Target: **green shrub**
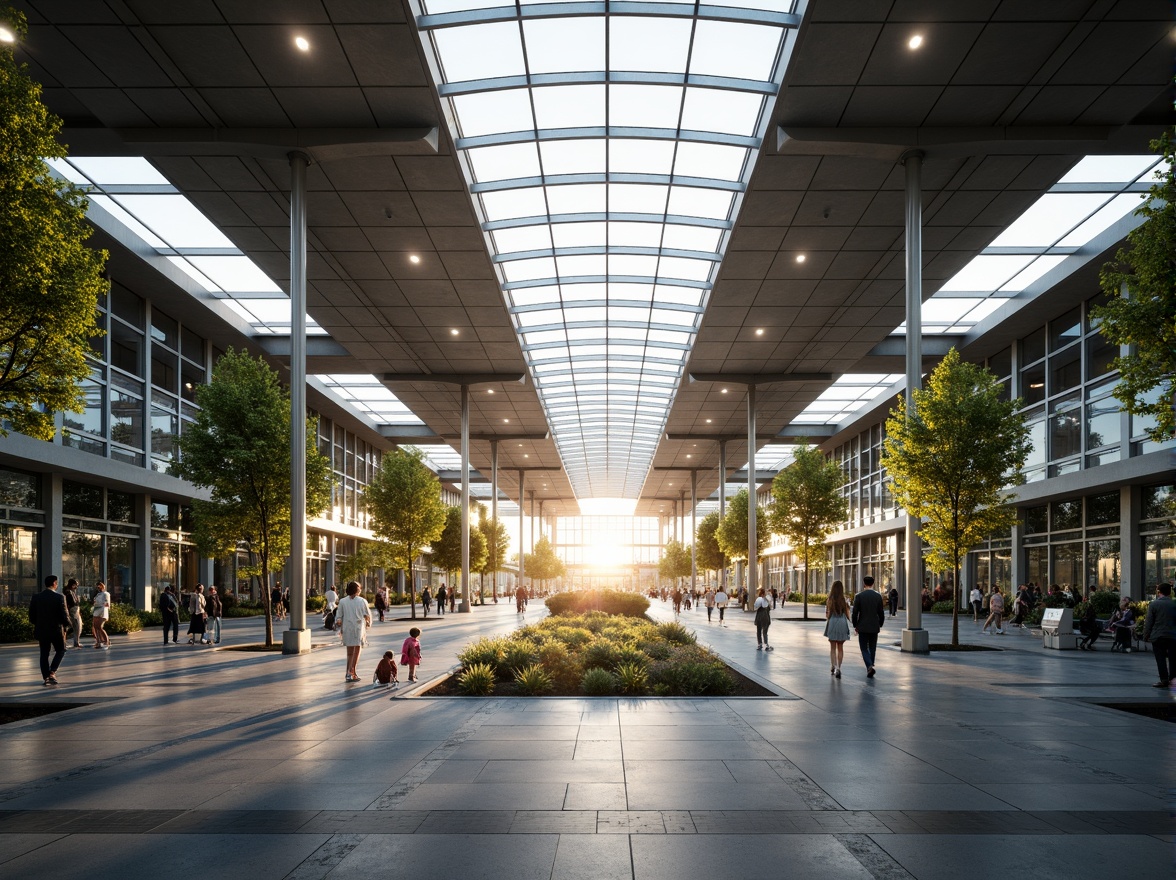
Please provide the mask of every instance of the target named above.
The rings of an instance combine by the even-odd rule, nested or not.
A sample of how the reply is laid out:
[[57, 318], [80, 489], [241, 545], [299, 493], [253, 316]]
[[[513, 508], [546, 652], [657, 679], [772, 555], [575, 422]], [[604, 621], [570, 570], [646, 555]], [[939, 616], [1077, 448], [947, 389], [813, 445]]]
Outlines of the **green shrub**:
[[588, 629], [581, 627], [562, 626], [552, 631], [552, 635], [569, 648], [576, 649], [581, 647], [591, 641], [593, 637], [593, 633]]
[[934, 603], [930, 609], [931, 613], [944, 614], [953, 614], [954, 604], [953, 600], [946, 600]]
[[1121, 597], [1119, 592], [1111, 590], [1096, 590], [1089, 598], [1089, 602], [1094, 606], [1096, 615], [1100, 617], [1107, 618], [1118, 608]]
[[406, 594], [402, 594], [390, 593], [388, 600], [390, 606], [406, 605], [410, 603], [410, 596]]
[[608, 696], [613, 694], [615, 687], [615, 680], [612, 674], [607, 669], [599, 668], [590, 668], [585, 671], [581, 681], [581, 688], [584, 694], [592, 696]]
[[581, 662], [586, 669], [597, 667], [604, 669], [612, 669], [615, 665], [615, 656], [617, 652], [617, 645], [603, 638], [597, 638], [583, 648], [580, 654]]
[[1045, 609], [1041, 607], [1031, 609], [1025, 616], [1024, 621], [1027, 626], [1032, 627], [1040, 624], [1044, 614]]
[[598, 611], [591, 611], [584, 613], [581, 617], [581, 622], [582, 626], [594, 634], [598, 634], [602, 632], [605, 627], [609, 625], [611, 619], [608, 615]]
[[326, 601], [325, 596], [314, 595], [316, 596], [308, 596], [306, 600], [306, 610], [309, 612], [322, 612], [326, 605]]
[[539, 662], [550, 675], [554, 685], [562, 690], [573, 690], [578, 684], [582, 676], [582, 667], [577, 658], [572, 655], [564, 644], [553, 641], [541, 646], [538, 653]]
[[729, 673], [721, 662], [692, 660], [673, 660], [656, 664], [651, 671], [651, 678], [657, 683], [667, 685], [671, 692], [686, 696], [721, 696], [729, 694], [733, 691], [734, 685]]
[[654, 661], [664, 661], [670, 658], [672, 651], [669, 643], [661, 640], [641, 641], [638, 646], [640, 650], [650, 657]]
[[496, 669], [505, 651], [505, 640], [498, 638], [484, 637], [469, 645], [458, 654], [457, 658], [463, 667], [467, 668], [475, 664], [484, 663]]
[[28, 618], [27, 607], [21, 606], [0, 607], [0, 642], [18, 642], [33, 640], [33, 627]]
[[141, 610], [137, 612], [142, 628], [158, 627], [162, 626], [162, 614], [158, 609], [149, 611]]
[[621, 693], [629, 695], [641, 695], [645, 693], [648, 687], [648, 674], [644, 664], [632, 663], [622, 663], [617, 666], [616, 673], [617, 686]]
[[675, 644], [686, 645], [692, 645], [696, 643], [696, 636], [682, 624], [676, 621], [672, 621], [658, 625], [657, 629], [660, 636], [667, 641]]
[[[265, 612], [263, 608], [240, 604], [227, 610], [222, 607], [222, 617], [227, 618], [243, 618], [260, 616], [264, 616]], [[181, 615], [181, 622], [187, 618], [183, 615]]]
[[652, 690], [653, 696], [663, 697], [672, 696], [672, 691], [669, 685], [662, 683], [653, 684]]
[[617, 671], [624, 665], [634, 665], [644, 670], [650, 662], [650, 657], [639, 648], [626, 644], [613, 651], [613, 669]]
[[516, 671], [514, 677], [515, 681], [523, 693], [534, 696], [549, 693], [553, 688], [553, 679], [539, 664], [534, 664], [525, 668]]
[[117, 603], [111, 605], [109, 618], [105, 626], [106, 632], [113, 634], [124, 634], [141, 631], [144, 627], [138, 613], [133, 607], [127, 604]]
[[497, 668], [498, 676], [505, 678], [513, 677], [519, 671], [536, 663], [538, 659], [538, 647], [534, 642], [527, 640], [512, 640], [507, 643]]
[[220, 597], [222, 605], [222, 616], [225, 616], [228, 611], [238, 606], [240, 603], [238, 595], [226, 589], [220, 593]]
[[550, 614], [555, 616], [587, 613], [591, 611], [598, 611], [610, 614], [631, 617], [643, 617], [648, 610], [649, 604], [648, 598], [636, 593], [629, 593], [613, 590], [589, 590], [556, 594], [544, 600]]
[[467, 668], [457, 676], [458, 687], [465, 695], [485, 696], [493, 693], [495, 685], [495, 675], [493, 667], [484, 663], [476, 663]]

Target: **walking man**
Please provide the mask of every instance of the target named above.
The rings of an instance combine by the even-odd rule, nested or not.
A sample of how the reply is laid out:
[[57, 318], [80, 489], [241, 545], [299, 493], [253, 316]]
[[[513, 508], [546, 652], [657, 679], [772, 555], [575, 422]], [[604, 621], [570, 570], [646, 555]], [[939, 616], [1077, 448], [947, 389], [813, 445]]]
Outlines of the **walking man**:
[[863, 579], [864, 589], [858, 592], [853, 601], [851, 622], [858, 637], [858, 642], [867, 670], [867, 677], [871, 678], [875, 677], [875, 663], [878, 635], [885, 621], [885, 605], [882, 597], [874, 588], [874, 578], [866, 575]]
[[443, 616], [445, 613], [445, 609], [447, 598], [447, 591], [446, 586], [443, 582], [439, 587], [436, 594], [437, 612], [439, 616]]
[[712, 616], [715, 605], [716, 595], [714, 589], [708, 587], [704, 597], [704, 601], [707, 612], [708, 623], [712, 622]]
[[1176, 601], [1172, 597], [1172, 583], [1165, 582], [1158, 585], [1158, 595], [1148, 606], [1143, 634], [1144, 640], [1152, 644], [1159, 675], [1159, 680], [1152, 686], [1158, 688], [1169, 688], [1176, 673]]
[[223, 610], [222, 602], [215, 586], [210, 586], [207, 599], [208, 629], [205, 644], [219, 644], [221, 637], [221, 621]]
[[726, 625], [724, 621], [725, 611], [729, 602], [729, 598], [721, 585], [714, 597], [715, 604], [719, 611], [720, 626], [725, 627]]
[[[58, 579], [56, 575], [50, 575], [45, 578], [45, 589], [31, 597], [28, 613], [28, 618], [34, 629], [34, 636], [39, 644], [41, 673], [46, 687], [59, 685], [55, 673], [66, 651], [65, 638], [65, 629], [71, 625], [64, 598], [58, 591]], [[51, 647], [54, 652], [52, 662], [48, 659]]]

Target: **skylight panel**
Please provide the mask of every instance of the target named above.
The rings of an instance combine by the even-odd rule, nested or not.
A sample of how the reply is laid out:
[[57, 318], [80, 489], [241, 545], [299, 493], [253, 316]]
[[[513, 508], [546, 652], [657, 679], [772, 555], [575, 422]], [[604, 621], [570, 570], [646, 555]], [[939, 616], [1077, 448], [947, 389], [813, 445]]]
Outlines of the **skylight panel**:
[[106, 211], [115, 219], [153, 248], [160, 250], [168, 249], [168, 245], [143, 224], [109, 196], [91, 193], [88, 197], [90, 202]]
[[654, 285], [648, 283], [628, 282], [610, 282], [608, 293], [610, 303], [620, 301], [634, 301], [647, 303], [652, 301], [654, 290]]
[[536, 176], [541, 174], [538, 154], [534, 141], [529, 143], [501, 145], [472, 149], [467, 152], [476, 180], [482, 182], [505, 180]]
[[1145, 155], [1102, 155], [1084, 157], [1065, 175], [1060, 179], [1058, 183], [1110, 183], [1118, 186], [1135, 180], [1150, 168], [1156, 164], [1156, 157]]
[[927, 323], [941, 324], [946, 323], [951, 324], [956, 322], [982, 301], [978, 298], [931, 298], [923, 304], [922, 315], [922, 320]]
[[615, 247], [625, 246], [632, 247], [660, 247], [663, 225], [659, 223], [627, 222], [614, 221], [608, 224], [608, 236], [609, 244]]
[[749, 152], [748, 148], [695, 142], [683, 142], [678, 145], [673, 172], [676, 176], [684, 176], [737, 181], [741, 179]]
[[613, 16], [609, 20], [609, 69], [616, 71], [639, 71], [685, 73], [690, 49], [691, 20], [684, 18]]
[[528, 89], [511, 89], [507, 90], [459, 95], [452, 98], [456, 111], [461, 135], [468, 138], [492, 134], [533, 130], [535, 126]]
[[571, 302], [591, 300], [601, 300], [606, 298], [607, 294], [606, 285], [594, 283], [579, 283], [577, 284], [564, 284], [560, 286], [560, 293], [564, 302]]
[[991, 243], [991, 247], [1025, 246], [1030, 247], [1048, 247], [1070, 231], [1079, 220], [1096, 210], [1109, 200], [1109, 196], [1101, 193], [1047, 193], [1040, 198]]
[[614, 306], [610, 304], [608, 308], [608, 317], [610, 322], [617, 321], [643, 322], [647, 324], [650, 320], [650, 309], [646, 307], [622, 306]]
[[577, 255], [575, 256], [561, 256], [556, 259], [556, 265], [560, 276], [564, 278], [582, 276], [598, 276], [607, 274], [607, 258], [603, 255]]
[[605, 126], [605, 87], [596, 85], [559, 85], [532, 89], [537, 127], [542, 130]]
[[764, 99], [761, 95], [708, 88], [687, 88], [682, 114], [681, 129], [689, 131], [720, 132], [744, 136], [755, 136]]
[[225, 291], [232, 292], [238, 291], [259, 293], [268, 292], [281, 293], [281, 289], [249, 258], [244, 256], [192, 256], [187, 259], [199, 270]]
[[536, 311], [519, 312], [515, 314], [515, 321], [520, 328], [532, 328], [547, 325], [562, 324], [564, 320], [564, 314], [562, 309], [555, 308]]
[[645, 140], [629, 138], [614, 138], [609, 142], [608, 157], [608, 171], [615, 173], [633, 173], [671, 175], [674, 164], [675, 143], [669, 140]]
[[765, 81], [771, 81], [778, 54], [783, 31], [780, 27], [701, 19], [697, 22], [690, 62], [690, 74], [707, 75]]
[[677, 86], [645, 85], [611, 85], [609, 89], [609, 124], [613, 126], [673, 129], [678, 128], [683, 89]]
[[696, 288], [688, 288], [659, 283], [654, 290], [654, 297], [657, 302], [668, 303], [673, 303], [700, 307], [704, 295], [702, 291]]
[[1066, 257], [1059, 255], [1040, 256], [1009, 282], [1000, 288], [1000, 293], [1008, 293], [1019, 292], [1027, 288], [1051, 270], [1063, 262]]
[[693, 328], [698, 318], [698, 314], [684, 311], [660, 308], [654, 308], [651, 313], [650, 318], [654, 323], [678, 325], [685, 327]]
[[510, 291], [510, 299], [516, 307], [542, 304], [559, 301], [558, 287], [545, 287], [523, 288]]
[[[447, 82], [456, 82], [525, 75], [526, 69], [518, 26], [513, 22], [490, 23], [438, 29], [432, 32]], [[493, 46], [495, 51], [487, 52], [486, 46]]]
[[549, 257], [543, 258], [510, 261], [501, 264], [504, 275], [508, 282], [514, 282], [556, 277], [555, 260]]
[[1146, 199], [1146, 194], [1138, 193], [1124, 193], [1115, 197], [1057, 243], [1066, 247], [1070, 246], [1079, 247], [1083, 246], [1140, 207]]
[[154, 195], [117, 195], [115, 200], [173, 248], [234, 248], [232, 242], [183, 195]]
[[657, 275], [658, 267], [658, 258], [653, 256], [631, 255], [620, 254], [609, 256], [609, 274], [616, 276], [633, 276], [653, 278]]
[[551, 226], [552, 241], [556, 248], [602, 246], [606, 245], [606, 224], [602, 222], [582, 222], [580, 223], [558, 223]]
[[545, 224], [541, 225], [517, 227], [496, 230], [492, 233], [495, 249], [498, 254], [504, 254], [548, 249], [552, 247], [551, 227]]
[[671, 189], [667, 213], [674, 215], [716, 219], [726, 219], [730, 213], [733, 196], [730, 192], [692, 187], [672, 186]]
[[489, 221], [544, 216], [548, 213], [543, 188], [535, 187], [483, 193], [481, 197], [486, 216]]
[[71, 157], [68, 162], [78, 168], [91, 181], [100, 186], [139, 185], [171, 185], [169, 181], [144, 157]]
[[540, 142], [539, 147], [542, 161], [543, 173], [547, 175], [557, 175], [591, 173], [604, 173], [606, 169], [606, 145], [603, 138], [591, 139], [554, 140]]
[[669, 188], [661, 185], [645, 184], [610, 184], [608, 188], [608, 199], [609, 211], [613, 213], [642, 213], [662, 216], [665, 215]]
[[657, 274], [661, 277], [697, 281], [708, 281], [715, 264], [710, 261], [684, 258], [662, 257]]
[[690, 250], [709, 252], [717, 252], [723, 231], [710, 227], [690, 226], [678, 224], [667, 224], [664, 228], [662, 246], [669, 249]]
[[1033, 256], [987, 255], [982, 254], [974, 258], [940, 288], [941, 291], [966, 291], [987, 292], [998, 288], [1023, 269], [1032, 261]]
[[183, 272], [206, 292], [220, 292], [220, 288], [206, 276], [185, 259], [177, 256], [168, 256], [167, 261]]
[[603, 17], [575, 17], [568, 18], [532, 19], [523, 21], [523, 29], [526, 41], [527, 59], [531, 74], [603, 70], [606, 66], [605, 53], [605, 30]]
[[574, 184], [576, 185], [550, 186], [546, 188], [549, 210], [552, 215], [575, 214], [593, 212], [597, 213], [606, 211], [606, 189], [604, 184]]

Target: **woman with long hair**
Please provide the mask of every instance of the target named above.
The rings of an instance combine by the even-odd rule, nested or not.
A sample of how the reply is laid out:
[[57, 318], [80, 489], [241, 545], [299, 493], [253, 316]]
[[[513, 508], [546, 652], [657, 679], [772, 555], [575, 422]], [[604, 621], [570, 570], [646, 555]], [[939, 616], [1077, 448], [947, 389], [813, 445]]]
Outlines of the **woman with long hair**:
[[336, 626], [341, 632], [347, 655], [345, 681], [350, 682], [358, 682], [357, 664], [363, 647], [366, 643], [367, 631], [372, 621], [370, 609], [365, 598], [359, 595], [361, 588], [357, 581], [347, 583], [346, 595], [338, 604]]
[[106, 632], [105, 627], [110, 615], [111, 599], [104, 582], [100, 581], [96, 585], [96, 591], [92, 599], [92, 633], [96, 649], [109, 650], [110, 644], [109, 636]]
[[826, 615], [827, 621], [824, 634], [830, 644], [831, 674], [840, 680], [844, 651], [844, 644], [850, 637], [849, 608], [844, 593], [844, 585], [838, 580], [833, 582], [826, 604]]

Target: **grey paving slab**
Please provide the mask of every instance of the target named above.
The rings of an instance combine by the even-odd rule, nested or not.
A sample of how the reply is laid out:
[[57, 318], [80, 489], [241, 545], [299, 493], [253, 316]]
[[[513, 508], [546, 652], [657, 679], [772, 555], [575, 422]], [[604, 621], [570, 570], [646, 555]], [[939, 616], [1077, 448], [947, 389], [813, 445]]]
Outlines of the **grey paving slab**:
[[1100, 810], [1165, 810], [1170, 804], [1170, 799], [1163, 796], [1154, 788], [1149, 792], [1115, 783], [1069, 784], [1025, 784], [1007, 782], [992, 784], [979, 783], [976, 787], [1022, 810], [1062, 810], [1079, 805], [1083, 806], [1097, 803]]
[[626, 743], [633, 743], [646, 741], [665, 742], [684, 740], [707, 741], [724, 740], [730, 738], [730, 727], [726, 724], [699, 724], [692, 719], [684, 723], [649, 725], [627, 725], [623, 727], [623, 738]]
[[746, 810], [767, 809], [793, 809], [805, 807], [804, 802], [791, 787], [783, 783], [768, 783], [749, 785], [735, 783], [692, 782], [660, 783], [629, 782], [628, 787], [629, 808], [637, 810], [691, 810], [714, 809]]
[[474, 740], [515, 741], [552, 740], [576, 740], [579, 730], [576, 724], [545, 725], [540, 728], [517, 724], [517, 717], [512, 725], [489, 725], [475, 732], [469, 739]]
[[6, 809], [71, 809], [76, 810], [109, 808], [116, 805], [123, 809], [192, 809], [206, 804], [211, 800], [232, 789], [234, 785], [222, 783], [205, 785], [198, 781], [185, 785], [183, 777], [177, 775], [176, 784], [164, 785], [157, 783], [109, 783], [82, 781], [69, 781], [38, 789], [3, 802]]
[[550, 880], [555, 862], [559, 836], [555, 834], [528, 835], [523, 846], [516, 836], [451, 833], [442, 837], [422, 835], [369, 835], [343, 858], [332, 872], [332, 876], [345, 877], [465, 878], [472, 880], [483, 878], [516, 878], [520, 880]]
[[560, 834], [550, 880], [632, 880], [633, 875], [629, 841], [627, 837], [614, 835]]
[[782, 837], [731, 834], [722, 836], [634, 836], [631, 842], [635, 880], [679, 880], [683, 877], [730, 877], [742, 880], [777, 880], [783, 875], [821, 880], [873, 880], [872, 875], [831, 835], [793, 835]]
[[978, 848], [976, 838], [965, 835], [948, 835], [931, 838], [896, 834], [874, 836], [874, 841], [919, 880], [989, 880], [993, 878], [1041, 878], [1045, 880], [1066, 880], [1075, 876], [1094, 877], [1121, 876], [1124, 872], [1124, 854], [1130, 854], [1130, 875], [1142, 877], [1172, 876], [1172, 850], [1165, 842], [1143, 836], [1120, 837], [1116, 836], [1089, 837], [1024, 835], [1002, 839], [1000, 845]]
[[576, 760], [597, 761], [620, 761], [623, 757], [623, 748], [619, 738], [612, 740], [586, 740], [581, 738], [576, 741], [574, 756]]
[[651, 740], [632, 742], [625, 741], [624, 754], [626, 761], [670, 761], [686, 763], [708, 759], [722, 759], [727, 758], [740, 760], [759, 759], [770, 759], [779, 757], [779, 752], [766, 742], [733, 741], [731, 732], [724, 740], [692, 741], [677, 741], [671, 751], [666, 744]]
[[60, 840], [65, 835], [61, 834], [33, 833], [29, 834], [23, 834], [18, 838], [5, 841], [5, 845], [0, 850], [0, 864], [4, 864], [18, 857]]
[[908, 783], [871, 779], [867, 781], [849, 782], [843, 781], [822, 783], [821, 787], [844, 808], [850, 810], [912, 810], [947, 809], [1012, 810], [1014, 806], [973, 786], [962, 783], [938, 784]]
[[401, 808], [415, 810], [451, 810], [456, 809], [479, 810], [527, 809], [540, 810], [562, 810], [566, 792], [566, 783], [483, 783], [461, 784], [432, 784], [426, 783], [419, 786], [402, 801]]
[[320, 783], [314, 786], [298, 782], [272, 783], [256, 783], [250, 782], [239, 785], [203, 802], [202, 808], [216, 810], [280, 810], [315, 809], [364, 809], [384, 793], [388, 786], [383, 783]]
[[488, 762], [476, 779], [477, 783], [524, 782], [624, 782], [625, 772], [621, 761], [578, 760], [568, 761], [505, 761], [493, 760]]
[[621, 783], [572, 782], [568, 784], [564, 804], [565, 810], [623, 810], [628, 808], [626, 784]]
[[475, 781], [486, 766], [486, 761], [449, 759], [445, 761], [431, 771], [427, 777], [428, 781], [433, 784], [442, 783], [470, 783]]

